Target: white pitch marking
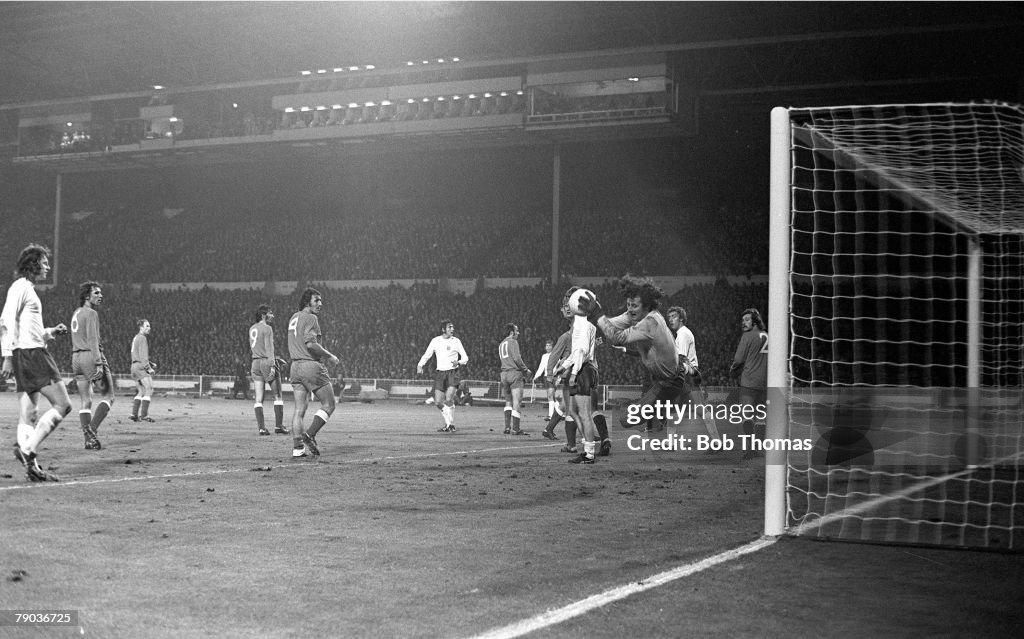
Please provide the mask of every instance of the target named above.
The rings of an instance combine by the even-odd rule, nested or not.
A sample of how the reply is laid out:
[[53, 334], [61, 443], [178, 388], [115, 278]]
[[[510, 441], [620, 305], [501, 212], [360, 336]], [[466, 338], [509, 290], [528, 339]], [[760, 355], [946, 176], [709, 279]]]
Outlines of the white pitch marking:
[[617, 587], [557, 609], [548, 611], [530, 618], [477, 635], [472, 639], [512, 639], [565, 621], [627, 597], [697, 573], [717, 565], [763, 549], [775, 543], [775, 538], [763, 537], [743, 546], [654, 575], [644, 580]]
[[[288, 463], [264, 466], [257, 465], [253, 467], [172, 473], [148, 476], [105, 478], [89, 480], [76, 480], [51, 483], [29, 483], [0, 487], [0, 491], [5, 491], [48, 487], [52, 488], [161, 479], [214, 475], [253, 471], [253, 468], [268, 468], [272, 469], [317, 467], [319, 464], [302, 461], [293, 461]], [[539, 444], [537, 445], [515, 446], [445, 452], [441, 453], [424, 453], [355, 459], [342, 459], [335, 463], [341, 464], [354, 464], [378, 461], [438, 457], [538, 448], [550, 447], [558, 444]]]
[[[982, 467], [969, 467], [962, 470], [945, 475], [931, 478], [893, 493], [879, 496], [855, 506], [849, 507], [837, 512], [828, 514], [812, 521], [802, 523], [794, 529], [792, 534], [799, 536], [809, 534], [819, 528], [848, 516], [861, 514], [881, 504], [900, 499], [952, 480], [973, 474]], [[1018, 460], [1024, 457], [1024, 453], [1018, 452], [993, 461], [990, 465], [997, 466], [1008, 461]]]

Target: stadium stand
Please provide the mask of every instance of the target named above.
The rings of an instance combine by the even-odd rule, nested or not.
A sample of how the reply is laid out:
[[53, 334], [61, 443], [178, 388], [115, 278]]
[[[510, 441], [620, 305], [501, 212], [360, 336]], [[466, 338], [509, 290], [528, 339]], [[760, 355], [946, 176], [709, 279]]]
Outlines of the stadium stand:
[[[327, 349], [340, 354], [348, 377], [400, 379], [415, 378], [416, 360], [442, 319], [452, 319], [471, 359], [466, 374], [473, 379], [498, 379], [497, 347], [505, 321], [517, 321], [522, 328], [521, 345], [530, 367], [541, 357], [545, 339], [555, 338], [566, 329], [557, 309], [566, 285], [488, 289], [470, 295], [439, 293], [435, 284], [419, 284], [407, 289], [397, 285], [382, 289], [322, 289], [326, 297], [321, 319]], [[260, 303], [271, 303], [277, 314], [277, 348], [285, 350], [284, 325], [295, 308], [297, 295], [269, 296], [258, 290], [139, 291], [107, 284], [101, 322], [105, 351], [115, 373], [129, 369], [129, 349], [137, 318], [149, 318], [154, 328], [149, 340], [154, 359], [160, 362], [162, 374], [193, 375], [233, 375], [238, 362], [248, 358], [246, 331], [252, 322], [252, 310]], [[739, 332], [738, 312], [749, 305], [766, 307], [767, 286], [719, 283], [684, 287], [668, 299], [667, 304], [681, 304], [688, 309], [706, 382], [710, 385], [728, 385], [727, 374]], [[641, 384], [643, 379], [636, 361], [604, 346], [597, 353], [604, 384]], [[77, 304], [74, 287], [59, 287], [41, 294], [47, 322], [67, 321]], [[619, 293], [613, 285], [594, 289], [616, 311], [622, 311]], [[70, 362], [69, 343], [59, 339], [51, 348], [61, 367]]]

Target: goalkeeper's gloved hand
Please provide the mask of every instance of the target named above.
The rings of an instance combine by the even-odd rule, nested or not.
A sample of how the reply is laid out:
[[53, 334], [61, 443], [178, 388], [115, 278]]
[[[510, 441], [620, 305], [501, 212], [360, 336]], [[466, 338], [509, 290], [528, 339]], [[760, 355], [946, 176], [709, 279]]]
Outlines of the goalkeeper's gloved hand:
[[101, 364], [96, 367], [94, 374], [91, 376], [90, 381], [95, 382], [99, 381], [104, 378], [105, 374], [105, 365]]
[[578, 309], [587, 316], [588, 321], [596, 325], [598, 318], [605, 314], [601, 305], [595, 296], [589, 294], [580, 297], [578, 301]]

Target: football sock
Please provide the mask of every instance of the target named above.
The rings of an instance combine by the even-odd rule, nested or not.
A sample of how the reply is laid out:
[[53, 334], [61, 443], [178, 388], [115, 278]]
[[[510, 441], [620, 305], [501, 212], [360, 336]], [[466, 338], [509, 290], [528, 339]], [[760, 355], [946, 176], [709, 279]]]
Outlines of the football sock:
[[504, 417], [504, 427], [506, 431], [509, 430], [512, 416], [513, 414], [512, 408], [509, 406], [505, 406], [503, 413]]
[[34, 427], [31, 424], [19, 423], [17, 427], [17, 442], [22, 451], [26, 453], [28, 452], [28, 443], [34, 431]]
[[281, 399], [276, 399], [274, 402], [275, 426], [277, 428], [283, 427], [284, 409], [284, 401]]
[[80, 409], [79, 414], [80, 422], [83, 429], [88, 428], [91, 422], [92, 414], [91, 409]]
[[263, 431], [265, 428], [264, 413], [263, 404], [254, 404], [254, 411], [257, 423], [258, 429]]
[[561, 420], [561, 416], [558, 412], [554, 412], [550, 418], [546, 428], [548, 432], [553, 434], [556, 424]]
[[310, 437], [315, 438], [320, 429], [323, 427], [329, 417], [327, 413], [321, 409], [318, 409], [314, 416], [311, 425], [307, 431], [307, 433]]
[[28, 440], [25, 451], [31, 453], [36, 452], [38, 446], [62, 421], [63, 417], [56, 409], [51, 408], [39, 418], [35, 428]]
[[97, 406], [92, 418], [90, 425], [91, 430], [95, 433], [98, 433], [98, 430], [101, 424], [109, 412], [111, 405], [108, 400], [101, 400]]
[[564, 428], [566, 436], [567, 446], [571, 448], [576, 446], [576, 425], [574, 422], [566, 421]]
[[148, 412], [150, 404], [150, 396], [145, 396], [141, 398], [141, 404], [140, 411], [139, 415], [140, 419], [148, 416]]
[[595, 442], [591, 440], [585, 440], [583, 443], [584, 453], [587, 458], [593, 459], [595, 455]]
[[141, 401], [142, 400], [138, 397], [133, 398], [132, 414], [131, 412], [132, 417], [138, 418]]
[[603, 441], [608, 439], [608, 429], [605, 416], [601, 413], [594, 413], [593, 420], [597, 429], [600, 440]]
[[514, 431], [520, 431], [521, 414], [517, 411], [511, 409], [511, 414], [512, 426]]

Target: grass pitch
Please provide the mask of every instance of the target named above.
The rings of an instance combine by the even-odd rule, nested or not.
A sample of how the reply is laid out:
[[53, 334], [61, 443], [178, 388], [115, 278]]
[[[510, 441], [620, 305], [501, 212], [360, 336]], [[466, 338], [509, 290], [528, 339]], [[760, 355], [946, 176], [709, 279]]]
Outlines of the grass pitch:
[[[435, 408], [404, 403], [342, 404], [320, 434], [321, 462], [292, 461], [290, 436], [257, 437], [251, 402], [155, 397], [149, 425], [128, 421], [129, 401], [119, 399], [100, 432], [103, 451], [83, 451], [76, 409], [40, 450], [41, 463], [61, 476], [60, 484], [28, 484], [12, 454], [0, 466], [0, 608], [78, 610], [81, 628], [0, 626], [0, 637], [472, 637], [756, 540], [762, 526], [763, 465], [739, 460], [740, 453], [632, 452], [625, 446], [626, 431], [612, 428], [613, 454], [592, 466], [570, 465], [557, 444], [540, 438], [543, 407], [526, 407], [523, 424], [532, 437], [504, 437], [500, 408], [457, 408], [457, 433], [436, 433], [442, 421]], [[644, 637], [841, 636], [858, 629], [884, 635], [964, 634], [998, 636], [1023, 621], [1016, 603], [1024, 596], [1024, 563], [1019, 556], [784, 540], [756, 553], [607, 605], [572, 620], [540, 626], [529, 637]], [[6, 448], [13, 444], [17, 397], [0, 396]], [[885, 616], [899, 591], [901, 617]]]

